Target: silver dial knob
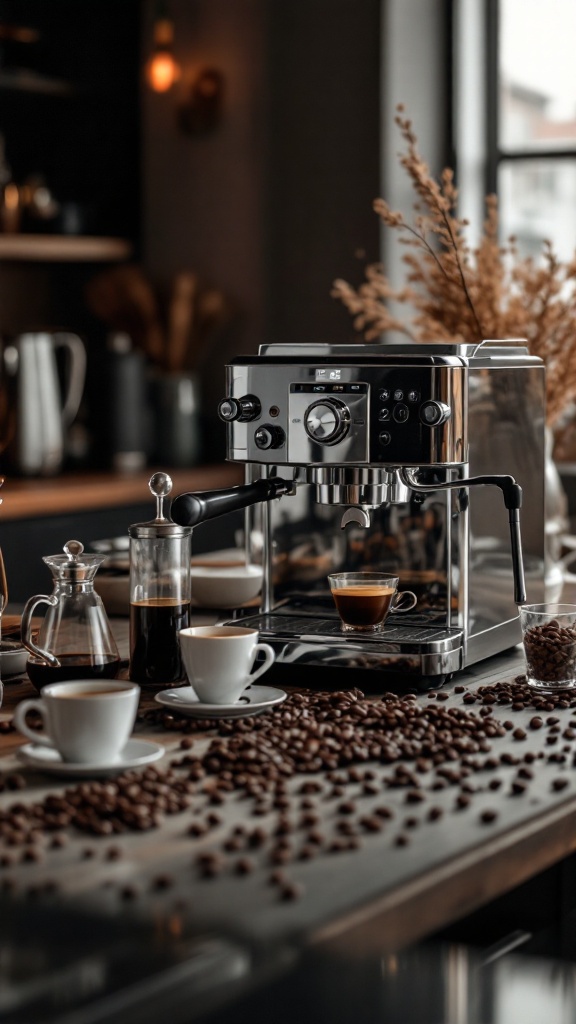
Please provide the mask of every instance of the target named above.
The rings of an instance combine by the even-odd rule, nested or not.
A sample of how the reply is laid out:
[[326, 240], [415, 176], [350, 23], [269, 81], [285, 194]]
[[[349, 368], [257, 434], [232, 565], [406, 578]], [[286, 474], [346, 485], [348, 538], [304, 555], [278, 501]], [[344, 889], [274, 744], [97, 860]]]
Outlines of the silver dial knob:
[[335, 399], [327, 398], [315, 402], [307, 409], [304, 420], [305, 429], [310, 438], [321, 444], [335, 444], [345, 436], [349, 428], [350, 414], [347, 406], [342, 402]]

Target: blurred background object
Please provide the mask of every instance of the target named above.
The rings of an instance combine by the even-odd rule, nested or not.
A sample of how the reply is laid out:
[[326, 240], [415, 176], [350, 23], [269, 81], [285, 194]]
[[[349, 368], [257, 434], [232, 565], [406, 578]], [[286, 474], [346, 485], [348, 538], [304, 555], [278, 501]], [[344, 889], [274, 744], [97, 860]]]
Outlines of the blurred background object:
[[[345, 317], [328, 294], [335, 273], [352, 271], [364, 255], [378, 256], [378, 235], [369, 206], [378, 191], [381, 137], [380, 94], [380, 0], [365, 0], [358, 11], [346, 0], [321, 0], [287, 9], [269, 0], [174, 0], [164, 4], [151, 0], [50, 0], [0, 0], [0, 132], [5, 144], [0, 166], [0, 210], [0, 337], [5, 341], [26, 331], [66, 329], [82, 336], [89, 368], [83, 400], [66, 449], [63, 470], [99, 469], [116, 465], [103, 414], [113, 382], [108, 336], [119, 331], [129, 336], [134, 353], [141, 353], [153, 394], [186, 395], [179, 426], [161, 429], [178, 431], [178, 444], [170, 445], [176, 465], [223, 460], [225, 427], [216, 416], [227, 359], [241, 351], [254, 352], [262, 340], [347, 340], [351, 333]], [[178, 68], [165, 91], [152, 89], [147, 72], [154, 55], [169, 56]], [[150, 440], [159, 433], [151, 426], [145, 447], [147, 461], [157, 458]], [[183, 378], [183, 385], [163, 382], [164, 374]]]

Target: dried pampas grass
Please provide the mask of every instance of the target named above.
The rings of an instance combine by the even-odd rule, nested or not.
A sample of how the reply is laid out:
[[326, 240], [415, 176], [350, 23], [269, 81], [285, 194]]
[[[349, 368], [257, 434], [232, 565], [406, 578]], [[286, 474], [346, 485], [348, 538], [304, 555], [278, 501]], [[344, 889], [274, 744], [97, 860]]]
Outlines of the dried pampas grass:
[[[406, 146], [399, 159], [413, 186], [415, 199], [411, 224], [382, 199], [375, 199], [374, 208], [386, 226], [398, 233], [399, 243], [405, 247], [406, 282], [403, 288], [393, 287], [380, 264], [367, 266], [364, 281], [357, 289], [341, 279], [334, 282], [331, 295], [342, 301], [354, 318], [354, 327], [368, 342], [391, 330], [401, 332], [418, 343], [435, 341], [472, 343], [491, 338], [526, 338], [531, 353], [542, 358], [547, 368], [547, 424], [557, 430], [576, 400], [576, 255], [568, 264], [559, 262], [549, 242], [544, 242], [540, 260], [520, 258], [513, 236], [503, 247], [498, 240], [498, 203], [494, 195], [486, 197], [486, 215], [482, 238], [477, 248], [471, 248], [466, 239], [467, 221], [457, 216], [458, 194], [451, 169], [445, 169], [437, 182], [419, 153], [412, 122], [403, 116], [403, 108], [398, 106], [395, 120]], [[406, 320], [392, 314], [387, 302], [391, 301], [411, 307]]]

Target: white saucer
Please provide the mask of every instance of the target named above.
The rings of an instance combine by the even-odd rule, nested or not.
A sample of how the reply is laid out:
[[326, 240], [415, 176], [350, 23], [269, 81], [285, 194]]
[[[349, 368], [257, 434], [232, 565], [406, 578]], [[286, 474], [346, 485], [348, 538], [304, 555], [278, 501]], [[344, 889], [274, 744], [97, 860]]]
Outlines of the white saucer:
[[191, 686], [165, 690], [156, 694], [154, 699], [159, 703], [179, 712], [180, 714], [198, 718], [236, 718], [256, 715], [275, 705], [282, 703], [287, 698], [287, 693], [280, 689], [263, 686], [249, 686], [238, 701], [232, 704], [213, 704], [200, 702]]
[[101, 777], [149, 764], [159, 759], [165, 753], [165, 748], [159, 744], [142, 740], [133, 739], [128, 741], [121, 753], [119, 760], [111, 764], [83, 764], [64, 762], [58, 752], [53, 748], [37, 744], [28, 744], [20, 748], [17, 752], [17, 756], [29, 766], [46, 773], [79, 777]]

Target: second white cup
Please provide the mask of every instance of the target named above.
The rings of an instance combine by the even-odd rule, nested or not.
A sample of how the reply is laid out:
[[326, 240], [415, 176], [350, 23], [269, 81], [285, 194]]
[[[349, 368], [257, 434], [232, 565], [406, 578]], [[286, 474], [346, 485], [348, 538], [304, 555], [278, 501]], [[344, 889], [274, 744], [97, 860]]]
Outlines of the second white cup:
[[[237, 702], [245, 689], [270, 668], [275, 658], [275, 653], [270, 645], [258, 642], [259, 635], [257, 630], [244, 627], [228, 626], [202, 626], [183, 629], [179, 633], [182, 657], [188, 678], [198, 698], [202, 703], [215, 704], [229, 704]], [[264, 662], [252, 671], [258, 652], [264, 653]]]

